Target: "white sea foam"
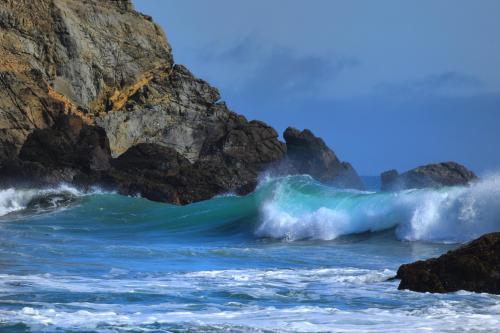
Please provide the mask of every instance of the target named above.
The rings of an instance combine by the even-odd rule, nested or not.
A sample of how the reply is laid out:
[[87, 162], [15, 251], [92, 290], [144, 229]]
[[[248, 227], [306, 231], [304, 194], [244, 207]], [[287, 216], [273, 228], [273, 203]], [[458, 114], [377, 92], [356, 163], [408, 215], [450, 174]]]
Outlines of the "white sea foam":
[[477, 313], [469, 306], [452, 301], [441, 301], [420, 309], [379, 309], [371, 308], [359, 310], [341, 310], [334, 307], [306, 306], [296, 306], [281, 308], [269, 306], [246, 305], [224, 310], [215, 308], [202, 310], [174, 309], [167, 303], [152, 306], [128, 305], [121, 306], [106, 304], [71, 304], [72, 308], [81, 306], [80, 310], [63, 309], [53, 306], [38, 308], [29, 305], [18, 310], [0, 310], [0, 317], [4, 322], [13, 323], [22, 322], [29, 326], [33, 331], [42, 332], [78, 331], [115, 332], [122, 330], [143, 332], [160, 331], [169, 331], [170, 327], [180, 326], [187, 331], [212, 332], [258, 332], [262, 330], [280, 332], [401, 332], [442, 331], [463, 332], [467, 331], [482, 332], [496, 331], [500, 324], [500, 314], [495, 306], [489, 306], [483, 309], [482, 313]]
[[[379, 284], [395, 273], [389, 270], [373, 270], [353, 268], [325, 268], [321, 269], [258, 269], [222, 270], [130, 276], [130, 271], [112, 269], [109, 277], [99, 278], [45, 274], [20, 276], [0, 274], [0, 294], [14, 296], [43, 290], [44, 293], [59, 293], [113, 294], [147, 295], [161, 295], [165, 302], [152, 304], [134, 303], [119, 304], [86, 302], [56, 303], [30, 302], [15, 300], [3, 302], [13, 307], [0, 309], [0, 324], [24, 323], [36, 332], [81, 331], [114, 332], [119, 328], [133, 331], [146, 332], [159, 326], [180, 325], [186, 328], [192, 327], [194, 331], [237, 331], [250, 332], [250, 328], [304, 331], [333, 323], [328, 317], [339, 310], [332, 308], [324, 308], [305, 305], [280, 308], [261, 306], [246, 302], [249, 298], [279, 302], [285, 300], [311, 301], [333, 296], [345, 287], [355, 293], [360, 292], [359, 286]], [[211, 303], [210, 297], [221, 293], [235, 295], [235, 300], [243, 297], [241, 302], [232, 301], [230, 296], [224, 304]], [[194, 306], [200, 299], [200, 291], [205, 295], [203, 306]], [[185, 302], [169, 302], [180, 295]], [[365, 289], [364, 295], [370, 295]]]
[[[35, 332], [62, 332], [66, 331], [107, 333], [124, 331], [147, 332], [189, 331], [196, 332], [331, 332], [420, 332], [424, 330], [439, 331], [494, 331], [500, 324], [500, 297], [493, 295], [463, 292], [446, 295], [425, 294], [396, 290], [396, 282], [381, 282], [395, 273], [389, 270], [374, 270], [354, 268], [318, 268], [314, 269], [253, 269], [180, 272], [134, 276], [129, 271], [113, 269], [104, 277], [60, 276], [48, 274], [20, 276], [0, 274], [0, 295], [10, 295], [10, 300], [3, 299], [0, 309], [0, 325], [14, 325], [22, 322]], [[87, 295], [83, 300], [57, 303], [44, 302], [40, 299], [23, 300], [23, 295], [35, 291], [41, 291], [45, 294], [69, 292]], [[138, 299], [154, 294], [157, 302], [113, 302], [115, 293], [127, 294]], [[221, 292], [228, 296], [224, 302], [220, 302]], [[241, 295], [256, 297], [250, 299]]]
[[89, 192], [83, 192], [73, 187], [66, 185], [61, 185], [55, 188], [39, 189], [18, 189], [12, 188], [0, 190], [0, 217], [10, 213], [26, 209], [30, 201], [37, 197], [54, 194], [68, 194], [75, 197], [91, 194], [102, 193], [99, 189], [96, 188]]
[[255, 232], [258, 236], [290, 240], [310, 239], [331, 240], [343, 235], [373, 231], [378, 231], [395, 227], [397, 238], [404, 240], [416, 240], [446, 242], [460, 242], [470, 240], [485, 233], [500, 230], [500, 175], [494, 175], [467, 187], [452, 187], [440, 189], [407, 190], [393, 193], [329, 192], [325, 191], [303, 192], [285, 180], [276, 185], [272, 198], [263, 203], [261, 207], [261, 223]]
[[382, 282], [395, 275], [395, 272], [387, 269], [379, 270], [372, 270], [346, 267], [348, 268], [295, 269], [257, 269], [223, 270], [200, 271], [184, 273], [147, 274], [131, 278], [128, 271], [114, 269], [103, 278], [96, 278], [76, 276], [61, 276], [49, 274], [24, 275], [20, 276], [4, 274], [0, 274], [0, 293], [27, 292], [34, 290], [46, 290], [85, 293], [109, 292], [116, 293], [151, 293], [167, 295], [184, 290], [187, 294], [194, 289], [221, 289], [244, 293], [256, 297], [267, 296], [271, 297], [276, 294], [281, 286], [299, 289], [303, 288], [306, 284], [320, 281], [324, 284], [332, 285], [337, 284], [352, 284], [356, 285]]

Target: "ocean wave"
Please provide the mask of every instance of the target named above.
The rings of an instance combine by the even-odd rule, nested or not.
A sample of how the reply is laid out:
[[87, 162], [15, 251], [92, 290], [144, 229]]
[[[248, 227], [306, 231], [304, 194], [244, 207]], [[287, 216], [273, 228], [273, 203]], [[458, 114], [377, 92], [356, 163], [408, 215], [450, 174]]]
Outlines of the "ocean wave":
[[275, 183], [271, 196], [260, 205], [261, 222], [255, 233], [258, 237], [267, 237], [292, 241], [305, 239], [330, 240], [349, 234], [379, 231], [394, 228], [398, 239], [410, 241], [454, 242], [465, 242], [486, 233], [500, 230], [500, 175], [492, 175], [470, 186], [461, 186], [436, 189], [425, 189], [375, 193], [369, 192], [344, 191], [321, 185], [305, 177], [299, 178], [285, 178]]
[[185, 206], [177, 206], [151, 202], [141, 198], [125, 197], [96, 190], [84, 193], [65, 185], [54, 189], [32, 190], [10, 189], [0, 191], [0, 216], [10, 217], [13, 213], [36, 207], [33, 203], [42, 202], [42, 209], [64, 207], [72, 203], [73, 199], [88, 195], [89, 199], [83, 203], [83, 214], [99, 214], [102, 221], [119, 221], [132, 220], [136, 222], [121, 225], [133, 232], [159, 232], [172, 234], [181, 233], [185, 235], [209, 235], [217, 237], [236, 235], [292, 241], [305, 240], [331, 240], [347, 235], [395, 229], [396, 238], [406, 241], [423, 241], [447, 243], [458, 243], [471, 240], [485, 233], [500, 230], [500, 175], [492, 175], [472, 185], [432, 189], [407, 190], [396, 192], [371, 192], [339, 189], [318, 183], [309, 176], [292, 176], [263, 179], [254, 193], [243, 197], [228, 195]]

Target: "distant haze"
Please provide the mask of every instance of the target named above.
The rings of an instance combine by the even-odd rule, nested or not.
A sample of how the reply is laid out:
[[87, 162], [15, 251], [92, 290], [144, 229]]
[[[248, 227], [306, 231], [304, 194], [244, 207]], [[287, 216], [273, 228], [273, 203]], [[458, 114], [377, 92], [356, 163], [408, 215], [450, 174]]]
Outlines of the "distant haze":
[[231, 109], [251, 119], [264, 120], [281, 132], [288, 126], [311, 129], [328, 143], [342, 159], [351, 162], [361, 175], [375, 175], [387, 169], [396, 168], [402, 171], [425, 163], [453, 160], [464, 164], [479, 173], [500, 170], [500, 0], [380, 0], [376, 1], [346, 0], [254, 0], [250, 1], [218, 0], [133, 0], [137, 9], [152, 16], [165, 30], [173, 49], [176, 62], [184, 64], [196, 75], [218, 87]]

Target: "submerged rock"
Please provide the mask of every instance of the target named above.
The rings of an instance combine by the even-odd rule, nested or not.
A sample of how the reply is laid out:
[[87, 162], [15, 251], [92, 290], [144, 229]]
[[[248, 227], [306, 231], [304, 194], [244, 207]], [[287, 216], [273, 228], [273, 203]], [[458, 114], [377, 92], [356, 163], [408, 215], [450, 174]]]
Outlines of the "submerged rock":
[[456, 250], [450, 251], [438, 258], [402, 265], [398, 270], [396, 278], [401, 279], [399, 289], [407, 289], [419, 292], [427, 292], [440, 293], [451, 292], [462, 290], [500, 294], [500, 232], [485, 235]]
[[47, 193], [38, 195], [32, 198], [27, 205], [26, 210], [28, 211], [37, 212], [51, 210], [59, 208], [67, 207], [73, 204], [78, 201], [78, 198], [74, 195], [68, 192], [62, 192], [58, 193]]
[[466, 167], [455, 162], [442, 162], [444, 163], [432, 164], [418, 167], [401, 174], [394, 170], [387, 171], [381, 174], [381, 184], [382, 190], [399, 190], [415, 188], [422, 188], [448, 186], [462, 185], [466, 185], [477, 179], [477, 176], [471, 171], [466, 168]]
[[302, 131], [289, 127], [284, 133], [287, 149], [287, 161], [292, 169], [291, 171], [303, 174], [308, 174], [319, 181], [336, 185], [340, 187], [359, 189], [363, 189], [364, 185], [354, 168], [349, 163], [340, 161], [336, 155], [325, 143], [321, 138], [315, 136], [310, 130], [306, 129]]

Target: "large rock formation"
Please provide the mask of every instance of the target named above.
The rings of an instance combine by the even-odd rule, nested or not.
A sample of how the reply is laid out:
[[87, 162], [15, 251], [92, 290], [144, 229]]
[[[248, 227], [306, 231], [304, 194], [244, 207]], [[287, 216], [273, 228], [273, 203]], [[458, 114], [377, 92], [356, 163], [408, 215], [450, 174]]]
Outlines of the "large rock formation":
[[[259, 121], [248, 122], [243, 116], [231, 112], [220, 99], [218, 91], [207, 83], [194, 77], [185, 67], [174, 64], [171, 49], [162, 31], [150, 18], [135, 11], [129, 0], [38, 0], [5, 0], [0, 3], [0, 150], [1, 182], [5, 185], [50, 185], [63, 181], [86, 186], [93, 183], [118, 187], [122, 193], [136, 192], [156, 200], [184, 203], [208, 198], [218, 193], [230, 191], [247, 192], [253, 189], [259, 172], [284, 158], [285, 148], [274, 129]], [[155, 159], [172, 169], [161, 167], [148, 171], [134, 167], [136, 177], [126, 170], [125, 162], [140, 153], [145, 158]]]
[[300, 131], [294, 128], [287, 128], [284, 133], [287, 149], [287, 156], [288, 162], [292, 170], [288, 171], [304, 174], [308, 174], [322, 182], [328, 183], [343, 187], [358, 189], [363, 189], [363, 184], [360, 178], [354, 169], [349, 163], [340, 161], [335, 154], [325, 143], [321, 138], [315, 136], [311, 131], [307, 129]]
[[438, 293], [451, 292], [462, 290], [500, 294], [500, 233], [492, 233], [483, 236], [456, 250], [447, 253], [436, 259], [431, 259], [424, 261], [420, 261], [410, 264], [402, 265], [397, 272], [397, 278], [401, 279], [399, 289], [408, 289], [420, 292], [431, 292]]
[[[259, 121], [250, 121], [228, 109], [217, 90], [204, 81], [196, 78], [183, 66], [174, 64], [171, 49], [162, 31], [150, 18], [135, 11], [129, 0], [2, 0], [0, 7], [0, 186], [51, 186], [64, 182], [86, 187], [97, 185], [108, 187], [125, 194], [141, 194], [150, 199], [182, 204], [205, 199], [224, 192], [248, 193], [254, 189], [260, 172], [282, 162], [287, 147], [280, 142], [274, 129]], [[361, 181], [349, 163], [340, 162], [324, 142], [307, 131], [301, 133], [291, 129], [284, 134], [290, 148], [288, 159], [296, 173], [309, 173], [319, 180], [359, 189]]]
[[477, 176], [471, 171], [464, 166], [454, 162], [442, 162], [444, 163], [432, 164], [418, 167], [401, 174], [394, 170], [387, 171], [381, 174], [381, 182], [382, 190], [398, 190], [414, 188], [438, 187], [445, 186], [466, 185], [477, 179]]

